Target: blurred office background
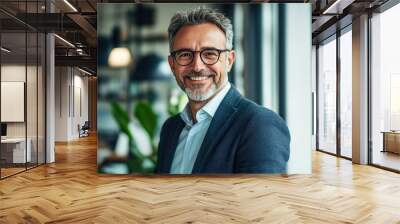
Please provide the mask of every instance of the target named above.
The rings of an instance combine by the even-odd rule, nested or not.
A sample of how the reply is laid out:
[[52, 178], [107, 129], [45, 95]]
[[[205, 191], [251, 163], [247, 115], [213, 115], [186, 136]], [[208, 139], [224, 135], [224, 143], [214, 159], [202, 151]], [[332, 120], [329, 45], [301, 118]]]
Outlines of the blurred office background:
[[[169, 51], [167, 32], [170, 19], [175, 12], [201, 6], [198, 4], [172, 4], [158, 3], [156, 4], [98, 4], [97, 28], [98, 44], [98, 100], [97, 105], [98, 115], [98, 171], [104, 173], [151, 173], [155, 165], [159, 131], [166, 118], [181, 111], [187, 101], [186, 97], [177, 85], [167, 62]], [[312, 125], [311, 113], [312, 109], [311, 94], [311, 4], [201, 4], [207, 7], [216, 9], [228, 16], [232, 21], [234, 28], [234, 49], [236, 53], [236, 61], [229, 75], [230, 82], [244, 95], [254, 101], [275, 111], [287, 121], [291, 134], [291, 156], [288, 169], [290, 173], [311, 173], [311, 139]]]

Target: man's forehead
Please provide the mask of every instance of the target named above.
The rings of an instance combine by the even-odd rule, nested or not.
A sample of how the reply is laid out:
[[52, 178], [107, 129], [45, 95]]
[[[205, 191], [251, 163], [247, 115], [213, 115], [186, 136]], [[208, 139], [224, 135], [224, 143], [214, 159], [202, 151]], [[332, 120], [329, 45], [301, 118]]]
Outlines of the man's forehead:
[[[174, 41], [174, 48], [188, 48], [190, 49], [194, 47], [198, 47], [202, 48], [209, 47], [224, 47], [226, 42], [226, 38], [224, 33], [217, 25], [210, 23], [204, 23], [202, 24], [190, 25], [186, 25], [179, 29], [175, 36]], [[197, 46], [191, 46], [195, 44]]]

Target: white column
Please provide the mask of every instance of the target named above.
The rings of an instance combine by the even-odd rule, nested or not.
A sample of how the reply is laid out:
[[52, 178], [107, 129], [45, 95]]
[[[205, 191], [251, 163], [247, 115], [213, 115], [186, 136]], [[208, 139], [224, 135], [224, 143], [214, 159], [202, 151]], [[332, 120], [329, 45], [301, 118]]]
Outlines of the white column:
[[368, 34], [368, 15], [361, 15], [361, 16], [353, 19], [352, 28], [352, 54], [352, 71], [353, 75], [352, 84], [352, 93], [353, 97], [352, 102], [352, 162], [360, 164], [368, 164], [368, 63], [367, 59], [368, 55], [368, 42], [367, 38]]
[[47, 66], [46, 75], [47, 75], [46, 80], [47, 89], [46, 96], [46, 113], [47, 117], [46, 118], [46, 141], [47, 145], [46, 152], [46, 163], [51, 163], [55, 161], [54, 139], [55, 131], [55, 73], [54, 66], [55, 68], [55, 63], [54, 46], [55, 48], [54, 39], [54, 34], [47, 34], [46, 39], [47, 50], [46, 55]]
[[[54, 143], [55, 127], [55, 49], [54, 34], [50, 33], [46, 35], [46, 163], [50, 163], [55, 162], [55, 147]], [[48, 0], [46, 5], [48, 13], [54, 11], [54, 6]]]

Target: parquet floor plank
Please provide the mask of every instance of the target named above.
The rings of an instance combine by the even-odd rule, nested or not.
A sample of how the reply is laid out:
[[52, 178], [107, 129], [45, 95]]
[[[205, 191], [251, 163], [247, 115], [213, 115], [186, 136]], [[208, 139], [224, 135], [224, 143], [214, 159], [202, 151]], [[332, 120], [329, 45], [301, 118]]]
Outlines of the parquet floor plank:
[[220, 176], [213, 175], [201, 176], [153, 176], [96, 174], [96, 138], [91, 136], [74, 142], [56, 144], [56, 163], [42, 166], [0, 181], [0, 223], [165, 223], [343, 223], [400, 223], [400, 175], [373, 167], [353, 164], [349, 161], [318, 152], [313, 152], [313, 175], [270, 176], [258, 175]]

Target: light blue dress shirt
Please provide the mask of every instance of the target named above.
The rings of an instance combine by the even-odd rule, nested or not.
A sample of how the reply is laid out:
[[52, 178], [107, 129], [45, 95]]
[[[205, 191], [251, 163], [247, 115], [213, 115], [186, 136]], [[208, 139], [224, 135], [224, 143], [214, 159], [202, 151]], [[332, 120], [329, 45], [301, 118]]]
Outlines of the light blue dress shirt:
[[186, 124], [181, 133], [179, 137], [177, 146], [171, 167], [170, 174], [191, 174], [196, 159], [204, 138], [210, 125], [212, 119], [214, 115], [220, 104], [228, 92], [231, 86], [229, 81], [222, 90], [212, 99], [197, 112], [196, 117], [197, 123], [194, 124], [191, 118], [189, 105], [187, 104], [183, 111], [180, 114], [181, 117]]

